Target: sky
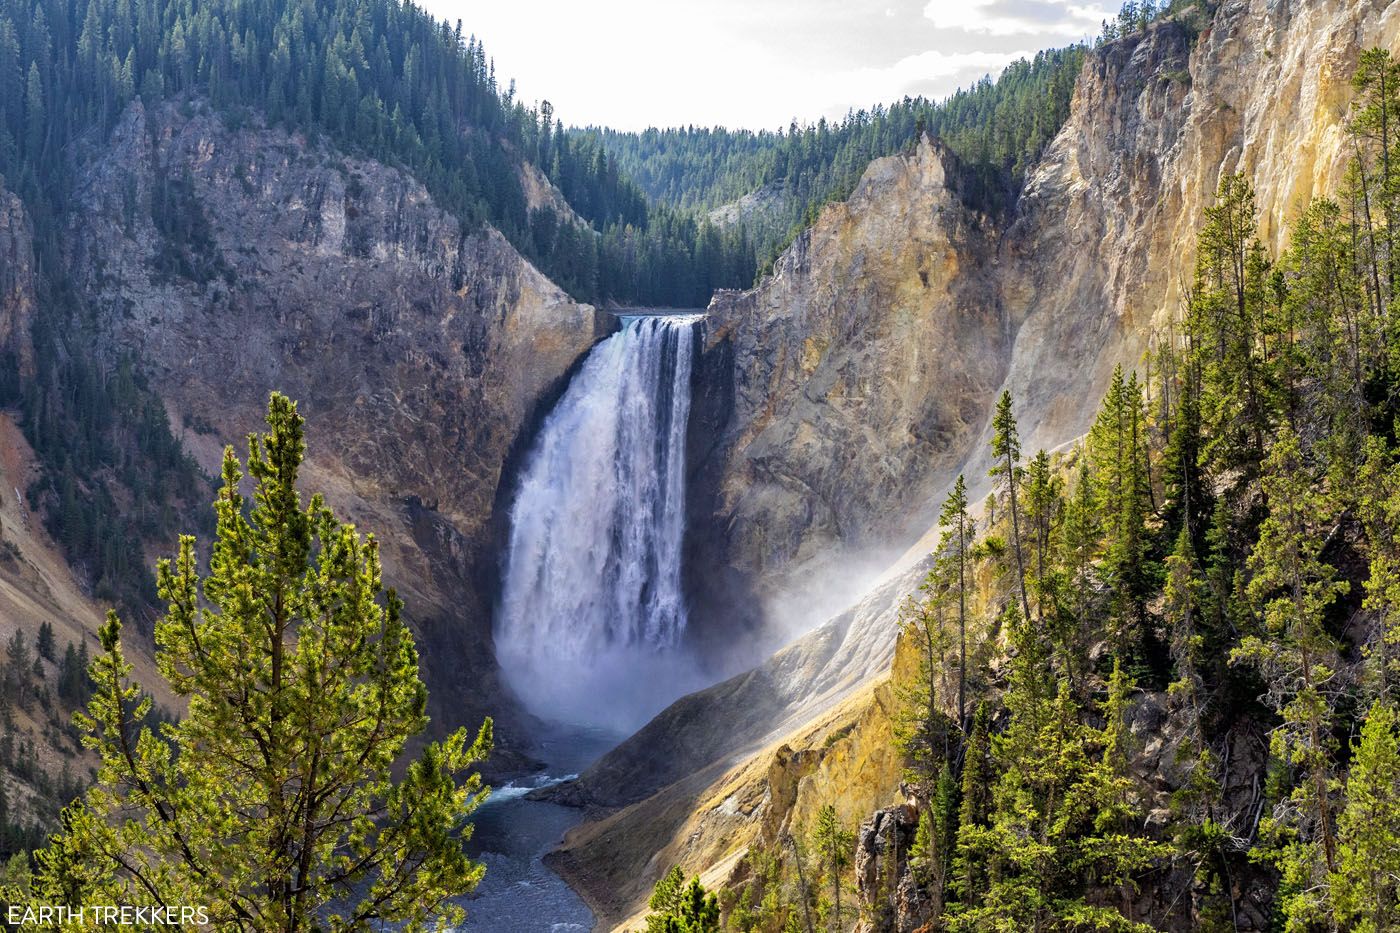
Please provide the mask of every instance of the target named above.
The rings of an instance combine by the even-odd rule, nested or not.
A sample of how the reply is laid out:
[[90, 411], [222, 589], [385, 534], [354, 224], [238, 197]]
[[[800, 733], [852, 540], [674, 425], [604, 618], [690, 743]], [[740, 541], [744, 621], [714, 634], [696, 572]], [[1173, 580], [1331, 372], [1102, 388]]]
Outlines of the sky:
[[1119, 4], [1091, 0], [513, 0], [420, 0], [431, 13], [482, 39], [503, 88], [514, 77], [519, 97], [528, 103], [549, 100], [566, 125], [606, 125], [621, 129], [682, 125], [759, 129], [844, 116], [847, 111], [918, 95], [939, 99], [1020, 57], [1096, 35], [1102, 21], [1116, 14]]

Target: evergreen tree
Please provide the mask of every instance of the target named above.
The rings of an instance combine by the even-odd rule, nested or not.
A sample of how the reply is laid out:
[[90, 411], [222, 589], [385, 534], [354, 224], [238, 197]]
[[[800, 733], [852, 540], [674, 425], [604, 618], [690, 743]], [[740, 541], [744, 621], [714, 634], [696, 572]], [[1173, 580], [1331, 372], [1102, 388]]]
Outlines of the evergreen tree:
[[720, 911], [717, 896], [706, 891], [696, 877], [687, 884], [679, 866], [673, 866], [657, 885], [649, 901], [650, 914], [646, 918], [645, 933], [720, 933]]
[[36, 644], [36, 650], [39, 656], [51, 662], [57, 662], [54, 631], [51, 622], [45, 621], [40, 623]]
[[1265, 442], [1273, 420], [1275, 398], [1268, 361], [1268, 344], [1272, 326], [1269, 314], [1269, 266], [1256, 239], [1254, 190], [1241, 174], [1224, 177], [1199, 236], [1197, 262], [1186, 323], [1193, 354], [1192, 363], [1201, 374], [1201, 413], [1207, 439], [1202, 455], [1216, 477], [1237, 469], [1248, 479], [1256, 475], [1265, 454]]
[[964, 476], [959, 473], [952, 491], [940, 511], [939, 526], [944, 529], [941, 550], [950, 573], [955, 569], [958, 606], [958, 629], [959, 675], [957, 699], [957, 715], [959, 728], [966, 731], [967, 627], [968, 555], [975, 531], [975, 526], [968, 512], [968, 501]]
[[1322, 558], [1322, 533], [1337, 511], [1331, 497], [1314, 483], [1297, 437], [1286, 427], [1282, 428], [1264, 466], [1262, 489], [1270, 508], [1248, 562], [1252, 575], [1246, 592], [1262, 615], [1263, 633], [1243, 638], [1231, 661], [1258, 666], [1269, 684], [1269, 698], [1283, 720], [1272, 736], [1271, 753], [1287, 768], [1299, 770], [1306, 778], [1292, 790], [1281, 816], [1266, 820], [1263, 830], [1274, 842], [1275, 856], [1285, 876], [1284, 912], [1301, 924], [1323, 909], [1316, 882], [1336, 870], [1336, 847], [1332, 797], [1331, 710], [1327, 694], [1335, 669], [1335, 645], [1324, 624], [1324, 611], [1349, 587]]
[[1109, 586], [1111, 616], [1110, 643], [1119, 657], [1142, 660], [1147, 632], [1146, 603], [1152, 580], [1148, 557], [1147, 519], [1149, 490], [1143, 392], [1135, 372], [1125, 378], [1120, 366], [1115, 371], [1089, 438], [1089, 449], [1094, 462], [1095, 486], [1101, 492], [1106, 531], [1100, 572]]
[[843, 911], [841, 902], [842, 872], [849, 866], [854, 842], [854, 835], [842, 826], [833, 805], [827, 804], [820, 809], [812, 833], [811, 846], [816, 853], [831, 891], [832, 901], [831, 925], [833, 930], [842, 930]]
[[936, 567], [927, 574], [921, 589], [923, 599], [907, 601], [901, 612], [900, 630], [913, 646], [919, 658], [912, 681], [901, 680], [895, 685], [900, 706], [894, 727], [896, 745], [910, 766], [908, 776], [911, 781], [925, 788], [930, 788], [942, 764], [949, 757], [952, 726], [940, 709], [940, 684], [940, 672], [946, 674], [946, 657], [949, 640], [944, 621], [946, 594], [940, 586]]
[[[1374, 48], [1361, 53], [1353, 80], [1356, 96], [1353, 115], [1348, 126], [1355, 143], [1353, 166], [1361, 201], [1363, 247], [1366, 264], [1371, 274], [1372, 300], [1378, 314], [1389, 306], [1395, 295], [1400, 262], [1395, 243], [1396, 224], [1400, 221], [1400, 164], [1397, 160], [1397, 148], [1400, 144], [1400, 65], [1386, 49]], [[1395, 336], [1395, 325], [1391, 315], [1390, 336]], [[1394, 353], [1394, 341], [1388, 340]]]
[[[1006, 698], [1012, 721], [995, 745], [1000, 774], [994, 790], [992, 816], [988, 827], [962, 826], [959, 831], [967, 837], [965, 851], [979, 854], [989, 864], [986, 889], [950, 915], [951, 930], [1152, 929], [1130, 920], [1128, 897], [1133, 879], [1167, 853], [1167, 848], [1135, 833], [1130, 781], [1125, 774], [1123, 713], [1130, 684], [1116, 667], [1104, 707], [1105, 727], [1098, 731], [1084, 724], [1067, 682], [1062, 679], [1056, 696], [1032, 682], [1033, 661], [1022, 661], [1018, 655]], [[1094, 888], [1101, 885], [1117, 888], [1124, 901], [1120, 908], [1104, 906]]]
[[1173, 692], [1181, 696], [1190, 710], [1193, 729], [1199, 729], [1203, 695], [1202, 656], [1203, 640], [1199, 632], [1201, 586], [1189, 529], [1183, 524], [1172, 553], [1167, 559], [1163, 609], [1169, 633], [1171, 654], [1176, 668], [1177, 679], [1172, 685]]
[[954, 875], [954, 892], [960, 901], [971, 901], [980, 895], [986, 884], [986, 864], [983, 852], [973, 842], [976, 834], [967, 830], [985, 830], [991, 811], [992, 801], [991, 797], [995, 776], [990, 739], [990, 712], [986, 700], [978, 704], [966, 745], [962, 771], [960, 800], [957, 820], [958, 830], [953, 867]]
[[75, 649], [74, 644], [69, 641], [59, 666], [58, 693], [61, 699], [70, 704], [79, 705], [86, 703], [89, 691], [88, 662], [85, 642], [80, 649]]
[[1051, 615], [1058, 612], [1059, 582], [1053, 559], [1052, 544], [1058, 528], [1062, 503], [1063, 481], [1051, 464], [1049, 455], [1041, 449], [1032, 461], [1027, 473], [1026, 494], [1026, 515], [1030, 545], [1032, 569], [1032, 586], [1037, 598], [1037, 616], [1043, 620], [1047, 615], [1047, 603], [1051, 608]]
[[1162, 516], [1165, 529], [1172, 535], [1183, 526], [1190, 530], [1194, 543], [1204, 524], [1203, 516], [1208, 515], [1212, 507], [1211, 491], [1201, 474], [1200, 465], [1202, 447], [1201, 420], [1198, 392], [1191, 379], [1178, 388], [1179, 402], [1173, 414], [1168, 440], [1162, 455], [1161, 472], [1165, 494]]
[[426, 692], [418, 676], [417, 655], [394, 593], [382, 593], [377, 544], [336, 520], [318, 494], [305, 505], [295, 486], [305, 449], [302, 422], [291, 401], [274, 393], [268, 406], [268, 434], [250, 437], [248, 470], [255, 486], [251, 504], [239, 493], [243, 472], [230, 447], [224, 454], [222, 487], [216, 502], [218, 533], [206, 578], [197, 573], [193, 538], [182, 537], [178, 558], [158, 565], [159, 591], [170, 607], [156, 627], [157, 667], [176, 695], [189, 700], [185, 719], [151, 725], [152, 702], [131, 681], [115, 612], [100, 630], [103, 652], [91, 666], [96, 691], [79, 724], [99, 759], [98, 783], [65, 813], [64, 828], [39, 855], [33, 898], [46, 903], [199, 904], [219, 929], [305, 930], [326, 922], [358, 929], [380, 920], [416, 924], [458, 913], [447, 900], [471, 890], [484, 870], [462, 851], [461, 820], [486, 797], [477, 775], [460, 778], [491, 746], [490, 720], [470, 744], [465, 730], [425, 747], [398, 781], [390, 773], [410, 738], [424, 730]]
[[999, 478], [1007, 493], [1013, 536], [1013, 547], [1016, 561], [1017, 577], [1023, 619], [1031, 619], [1028, 596], [1017, 499], [1017, 491], [1022, 471], [1020, 467], [1020, 445], [1010, 392], [1006, 389], [999, 399], [993, 421], [992, 455], [994, 463], [988, 474], [995, 478]]
[[1334, 918], [1339, 927], [1361, 933], [1373, 933], [1400, 928], [1400, 848], [1395, 844], [1400, 835], [1400, 745], [1394, 708], [1389, 703], [1377, 701], [1366, 716], [1346, 784], [1346, 805], [1338, 820], [1338, 849], [1336, 868], [1329, 878], [1335, 911]]
[[1400, 701], [1400, 465], [1393, 464], [1385, 440], [1371, 436], [1365, 443], [1365, 456], [1356, 485], [1356, 510], [1364, 527], [1369, 561], [1365, 589], [1365, 607], [1375, 614], [1377, 626], [1375, 643], [1369, 647], [1369, 658], [1377, 692], [1393, 701]]
[[1082, 448], [1076, 453], [1079, 465], [1073, 490], [1066, 500], [1064, 512], [1061, 562], [1066, 574], [1066, 585], [1073, 598], [1068, 612], [1062, 613], [1052, 628], [1056, 651], [1075, 690], [1079, 692], [1088, 662], [1084, 633], [1097, 621], [1093, 598], [1096, 573], [1095, 561], [1102, 533], [1099, 499], [1088, 453]]

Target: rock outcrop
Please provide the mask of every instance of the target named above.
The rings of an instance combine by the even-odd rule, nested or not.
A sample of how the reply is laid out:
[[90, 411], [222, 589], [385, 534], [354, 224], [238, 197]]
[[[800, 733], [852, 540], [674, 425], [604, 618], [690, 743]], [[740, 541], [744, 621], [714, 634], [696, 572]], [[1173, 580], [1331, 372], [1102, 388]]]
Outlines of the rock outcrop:
[[[580, 779], [583, 796], [600, 783], [653, 795], [642, 799], [600, 796], [596, 803], [627, 806], [607, 817], [609, 879], [626, 878], [630, 899], [596, 889], [597, 824], [583, 826], [567, 838], [559, 868], [615, 922], [632, 912], [670, 862], [714, 875], [720, 838], [747, 839], [730, 820], [699, 820], [723, 788], [749, 774], [745, 799], [772, 800], [760, 783], [776, 747], [799, 756], [827, 739], [815, 726], [842, 708], [853, 727], [841, 741], [859, 741], [862, 718], [893, 655], [898, 602], [918, 581], [917, 561], [931, 546], [932, 509], [959, 470], [983, 493], [991, 402], [1004, 387], [1013, 391], [1025, 450], [1064, 446], [1085, 432], [1114, 365], [1136, 366], [1153, 330], [1177, 312], [1183, 280], [1189, 281], [1197, 225], [1223, 174], [1242, 171], [1255, 182], [1262, 239], [1276, 250], [1307, 199], [1336, 190], [1346, 158], [1344, 126], [1358, 54], [1372, 45], [1400, 50], [1400, 6], [1381, 0], [1319, 0], [1307, 3], [1235, 0], [1221, 4], [1210, 26], [1197, 37], [1169, 19], [1091, 51], [1078, 81], [1070, 119], [1033, 170], [1011, 219], [1002, 225], [967, 210], [947, 182], [954, 168], [934, 147], [873, 163], [849, 203], [829, 207], [755, 291], [716, 296], [692, 423], [693, 596], [697, 614], [747, 619], [750, 628], [813, 629], [757, 669], [675, 704]], [[894, 795], [896, 779], [833, 766], [817, 781], [814, 768], [792, 809], [809, 809], [825, 787], [858, 786], [871, 800]], [[670, 733], [685, 737], [658, 756], [654, 744]], [[767, 820], [762, 803], [749, 819]]]
[[10, 355], [24, 377], [32, 375], [34, 362], [30, 336], [30, 328], [36, 304], [35, 266], [32, 227], [22, 203], [17, 196], [5, 189], [0, 178], [0, 354]]
[[562, 388], [566, 374], [603, 327], [592, 307], [573, 302], [488, 227], [469, 229], [435, 205], [422, 185], [402, 172], [256, 123], [233, 127], [196, 102], [145, 110], [137, 101], [82, 173], [66, 240], [71, 279], [93, 308], [100, 343], [111, 356], [130, 351], [164, 399], [187, 446], [209, 468], [223, 446], [257, 427], [272, 388], [296, 398], [308, 422], [307, 488], [323, 489], [342, 516], [380, 535], [388, 584], [398, 587], [419, 637], [437, 721], [452, 725], [495, 713], [502, 743], [518, 747], [519, 730], [494, 669], [488, 613], [498, 572], [492, 559], [509, 469], [532, 425]]
[[[873, 162], [847, 202], [829, 207], [780, 259], [771, 278], [749, 293], [720, 293], [712, 303], [693, 419], [694, 507], [720, 535], [694, 534], [690, 565], [708, 576], [717, 567], [734, 568], [735, 586], [715, 587], [710, 579], [691, 587], [699, 613], [744, 611], [739, 605], [707, 606], [717, 592], [754, 593], [772, 607], [783, 583], [798, 576], [809, 595], [814, 578], [833, 579], [854, 595], [849, 564], [854, 552], [881, 552], [914, 529], [900, 526], [914, 503], [926, 501], [980, 432], [991, 397], [1003, 381], [1012, 336], [999, 306], [994, 271], [995, 233], [989, 220], [970, 211], [948, 185], [949, 154], [925, 140], [914, 153]], [[828, 589], [817, 604], [832, 605]], [[791, 598], [781, 601], [794, 614]]]

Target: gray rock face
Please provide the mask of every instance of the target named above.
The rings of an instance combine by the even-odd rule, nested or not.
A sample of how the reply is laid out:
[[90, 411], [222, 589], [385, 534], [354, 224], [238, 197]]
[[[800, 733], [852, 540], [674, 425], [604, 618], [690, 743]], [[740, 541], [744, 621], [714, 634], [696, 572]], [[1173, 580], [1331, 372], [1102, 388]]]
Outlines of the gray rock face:
[[297, 398], [308, 421], [308, 488], [323, 489], [341, 514], [380, 535], [388, 583], [400, 589], [416, 628], [439, 720], [455, 724], [510, 710], [495, 677], [488, 612], [497, 571], [490, 556], [508, 491], [502, 485], [515, 450], [600, 329], [592, 307], [574, 303], [489, 228], [469, 230], [434, 204], [422, 185], [402, 172], [253, 124], [233, 129], [197, 104], [146, 111], [136, 102], [83, 173], [67, 239], [72, 278], [94, 307], [100, 339], [111, 354], [129, 351], [139, 359], [195, 454], [211, 466], [221, 445], [257, 427], [270, 389]]
[[887, 929], [896, 933], [912, 933], [930, 920], [930, 905], [921, 901], [919, 887], [910, 875], [908, 861], [917, 831], [919, 816], [914, 806], [905, 804], [877, 811], [861, 824], [856, 834], [854, 869], [861, 921], [857, 928], [864, 933]]
[[10, 352], [17, 361], [22, 375], [31, 376], [34, 363], [29, 331], [35, 307], [35, 267], [33, 251], [33, 231], [28, 217], [19, 198], [0, 185], [0, 352]]

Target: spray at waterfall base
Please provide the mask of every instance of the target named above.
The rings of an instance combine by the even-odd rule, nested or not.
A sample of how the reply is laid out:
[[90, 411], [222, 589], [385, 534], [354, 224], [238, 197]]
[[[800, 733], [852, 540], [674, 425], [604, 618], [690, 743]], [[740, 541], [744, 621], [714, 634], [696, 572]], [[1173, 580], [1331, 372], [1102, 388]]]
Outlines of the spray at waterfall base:
[[497, 657], [507, 680], [531, 710], [549, 719], [626, 730], [635, 728], [673, 699], [707, 683], [682, 646], [687, 619], [681, 588], [681, 559], [685, 525], [685, 447], [693, 365], [703, 315], [636, 315], [624, 318], [620, 330], [593, 348], [535, 439], [511, 509], [511, 527], [495, 635]]

